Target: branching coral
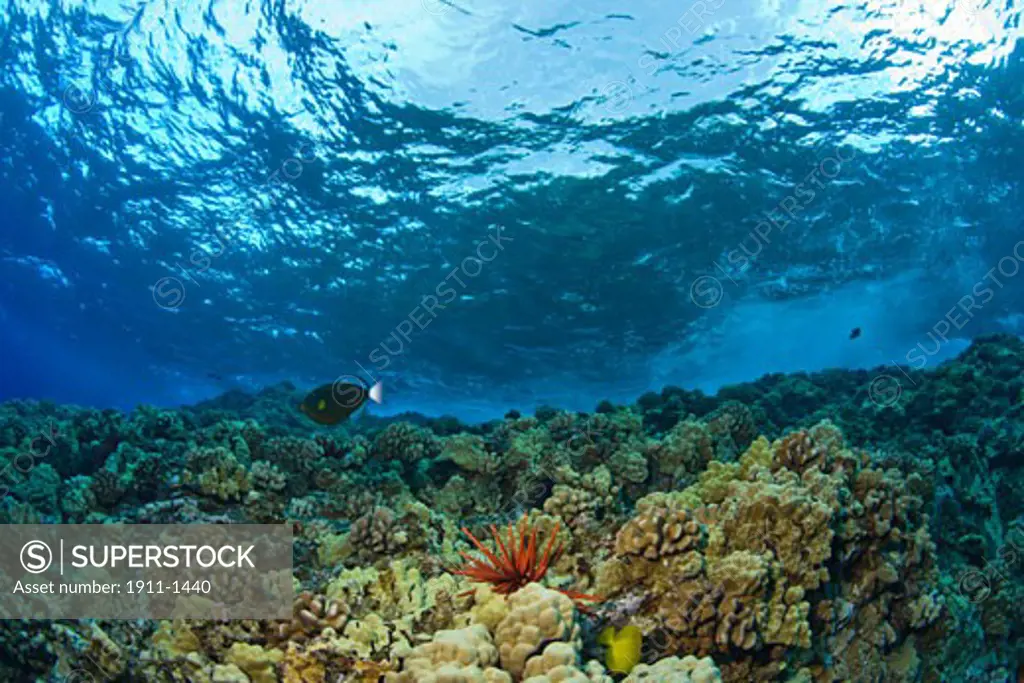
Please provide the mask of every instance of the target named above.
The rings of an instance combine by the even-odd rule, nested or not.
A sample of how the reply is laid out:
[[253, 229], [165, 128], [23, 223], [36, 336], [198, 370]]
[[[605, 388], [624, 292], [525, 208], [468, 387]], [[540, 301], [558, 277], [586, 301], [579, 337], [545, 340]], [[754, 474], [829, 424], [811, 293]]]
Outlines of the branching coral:
[[262, 448], [265, 459], [278, 466], [284, 470], [308, 477], [308, 481], [298, 476], [294, 482], [299, 487], [299, 492], [303, 492], [308, 485], [312, 483], [312, 478], [318, 470], [322, 468], [325, 460], [323, 448], [314, 440], [292, 437], [276, 437], [266, 441]]
[[127, 488], [117, 473], [104, 469], [96, 472], [92, 475], [91, 494], [99, 505], [106, 508], [113, 508], [125, 495]]

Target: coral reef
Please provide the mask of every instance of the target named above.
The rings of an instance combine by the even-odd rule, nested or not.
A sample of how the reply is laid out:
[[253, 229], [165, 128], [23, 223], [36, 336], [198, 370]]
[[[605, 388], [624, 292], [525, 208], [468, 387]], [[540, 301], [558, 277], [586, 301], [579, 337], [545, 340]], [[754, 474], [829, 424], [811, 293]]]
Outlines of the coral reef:
[[[65, 680], [79, 672], [97, 681], [404, 682], [707, 681], [871, 682], [1008, 680], [1023, 661], [1024, 474], [1017, 458], [1024, 440], [1024, 343], [1012, 337], [980, 338], [957, 359], [928, 372], [910, 371], [896, 402], [871, 393], [873, 374], [863, 371], [769, 376], [710, 395], [668, 387], [627, 407], [604, 402], [591, 415], [545, 408], [480, 425], [409, 415], [325, 430], [293, 415], [296, 389], [285, 383], [249, 397], [237, 391], [198, 406], [172, 411], [143, 407], [129, 414], [23, 401], [0, 404], [0, 518], [7, 523], [288, 523], [294, 530], [294, 602], [289, 620], [71, 621], [0, 622], [0, 678], [15, 681]], [[606, 653], [598, 635], [608, 626], [640, 629], [643, 662], [605, 669]]]

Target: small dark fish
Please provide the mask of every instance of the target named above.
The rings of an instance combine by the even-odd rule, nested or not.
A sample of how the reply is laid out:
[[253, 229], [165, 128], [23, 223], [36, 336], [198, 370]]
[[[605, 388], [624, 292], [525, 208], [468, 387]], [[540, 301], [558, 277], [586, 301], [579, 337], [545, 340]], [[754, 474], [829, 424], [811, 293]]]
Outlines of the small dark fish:
[[323, 385], [311, 391], [297, 408], [312, 420], [322, 425], [335, 425], [347, 419], [364, 405], [369, 397], [370, 388], [365, 385], [340, 381]]
[[861, 336], [861, 328], [857, 327], [852, 329], [849, 336], [850, 341], [856, 339]]

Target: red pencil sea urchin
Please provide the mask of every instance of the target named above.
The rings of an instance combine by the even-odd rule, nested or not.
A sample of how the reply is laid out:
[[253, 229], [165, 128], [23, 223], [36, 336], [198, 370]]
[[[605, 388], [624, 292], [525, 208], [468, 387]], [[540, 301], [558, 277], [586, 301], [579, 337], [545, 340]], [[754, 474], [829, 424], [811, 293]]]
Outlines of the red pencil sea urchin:
[[[495, 526], [491, 525], [490, 530], [500, 557], [483, 545], [467, 528], [463, 527], [462, 531], [483, 555], [483, 559], [475, 558], [464, 552], [459, 553], [469, 563], [462, 568], [450, 570], [453, 574], [464, 576], [475, 582], [491, 584], [495, 592], [504, 595], [510, 595], [530, 583], [539, 582], [545, 575], [550, 565], [558, 561], [564, 549], [562, 545], [554, 546], [560, 525], [556, 524], [542, 553], [538, 558], [538, 530], [530, 527], [528, 520], [524, 517], [517, 544], [515, 537], [516, 529], [509, 523], [507, 545], [502, 539]], [[601, 601], [600, 597], [556, 589], [575, 601]]]

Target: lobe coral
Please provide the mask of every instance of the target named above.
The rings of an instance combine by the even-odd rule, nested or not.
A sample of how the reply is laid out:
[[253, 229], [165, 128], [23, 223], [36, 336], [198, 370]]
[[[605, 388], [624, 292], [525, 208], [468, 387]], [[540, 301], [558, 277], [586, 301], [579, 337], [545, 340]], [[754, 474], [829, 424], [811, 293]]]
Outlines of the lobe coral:
[[[459, 554], [468, 562], [463, 568], [449, 570], [454, 574], [464, 576], [475, 582], [491, 584], [494, 592], [503, 595], [510, 595], [531, 583], [539, 583], [546, 574], [550, 565], [556, 563], [564, 551], [563, 544], [554, 545], [560, 525], [555, 525], [541, 554], [538, 558], [538, 531], [535, 527], [531, 529], [528, 519], [524, 516], [518, 536], [518, 543], [515, 537], [517, 532], [512, 524], [508, 525], [507, 541], [504, 542], [495, 526], [490, 524], [490, 531], [500, 556], [483, 545], [467, 528], [463, 527], [462, 531], [485, 557], [476, 559], [464, 551]], [[559, 589], [555, 589], [575, 601], [600, 601], [601, 597]]]

